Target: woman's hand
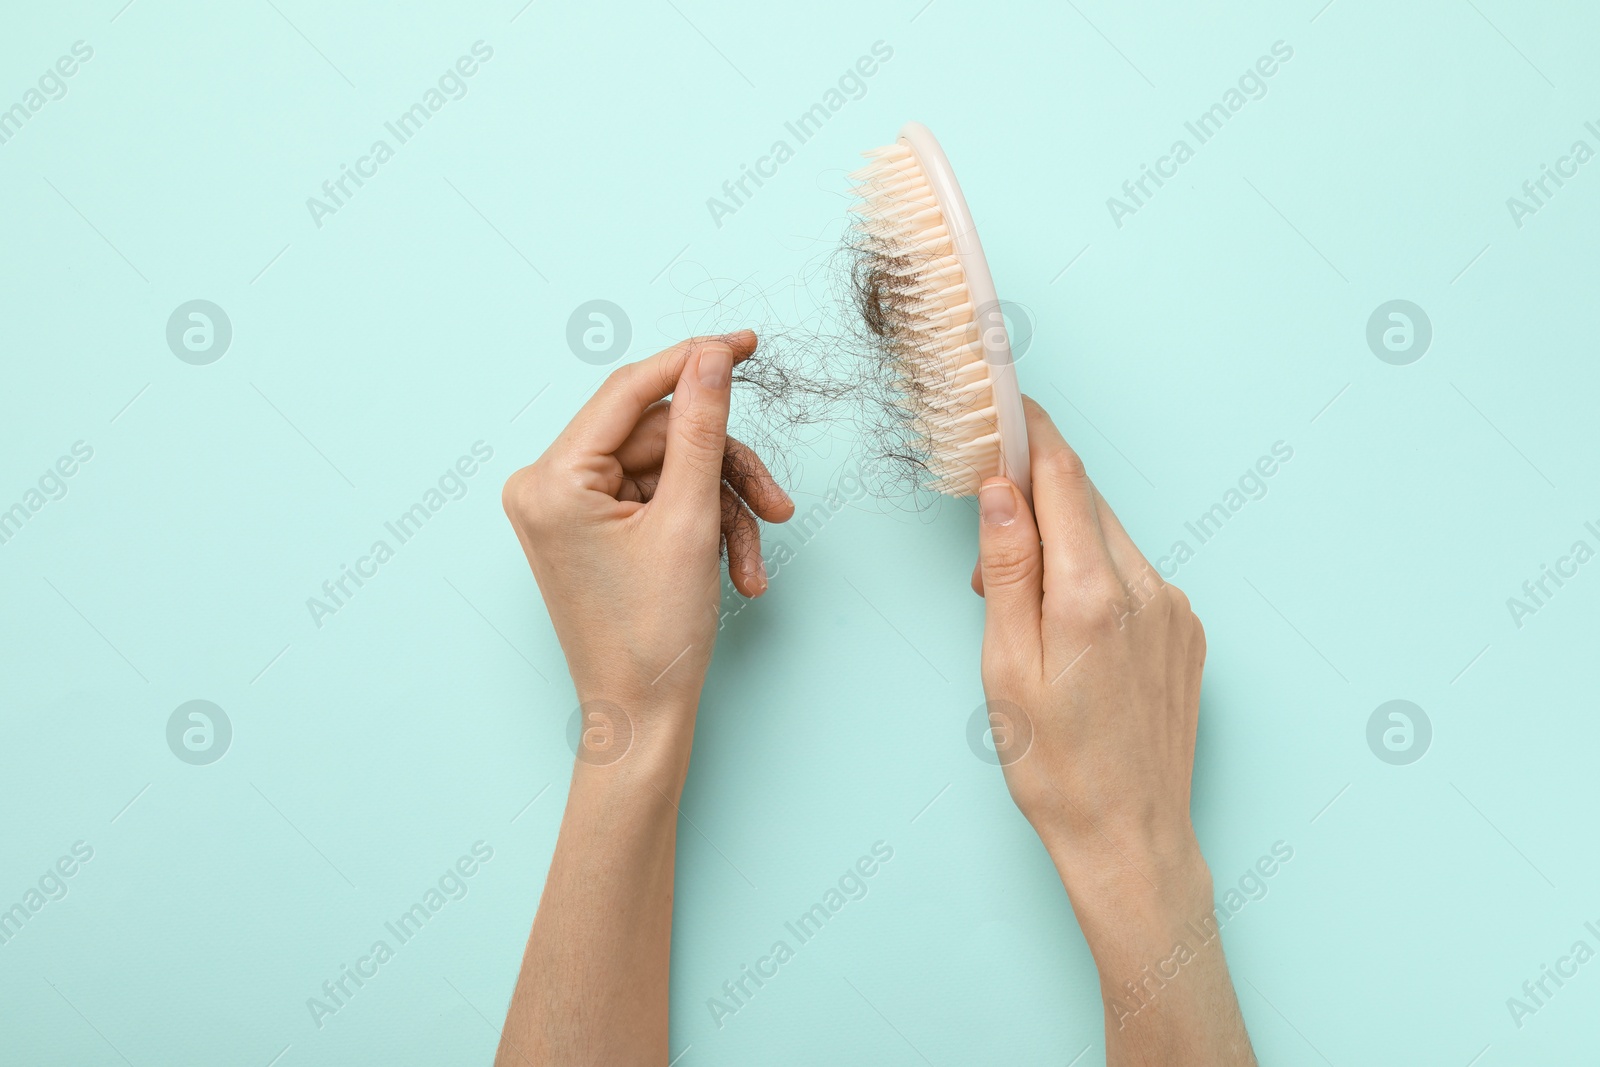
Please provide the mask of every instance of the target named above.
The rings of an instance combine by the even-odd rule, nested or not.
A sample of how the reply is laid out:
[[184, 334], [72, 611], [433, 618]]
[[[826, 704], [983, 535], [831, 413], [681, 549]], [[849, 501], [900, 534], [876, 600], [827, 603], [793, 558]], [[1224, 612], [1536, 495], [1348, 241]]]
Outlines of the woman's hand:
[[[732, 366], [755, 351], [756, 336], [744, 331], [722, 337], [696, 338], [614, 372], [538, 461], [509, 478], [502, 497], [548, 607], [585, 712], [585, 726], [557, 844], [506, 1019], [496, 1064], [667, 1063], [669, 960], [676, 830], [698, 699], [718, 628], [720, 544], [726, 544], [730, 572], [740, 593], [754, 597], [766, 589], [756, 517], [782, 522], [794, 507], [753, 452], [726, 436]], [[628, 726], [622, 746], [591, 740]]]
[[1008, 480], [992, 479], [980, 489], [980, 562], [973, 586], [987, 598], [981, 671], [997, 750], [1011, 794], [1054, 858], [1100, 971], [1106, 1015], [1108, 1063], [1254, 1064], [1212, 916], [1212, 881], [1196, 841], [1189, 810], [1205, 636], [1183, 593], [1166, 582], [1141, 554], [1043, 408], [1027, 400], [1034, 508]]
[[1144, 558], [1043, 409], [1029, 399], [1027, 409], [1037, 520], [1010, 482], [992, 479], [980, 492], [982, 587], [987, 599], [982, 674], [992, 716], [1015, 718], [999, 724], [997, 746], [1013, 798], [1055, 854], [1109, 859], [1107, 877], [1139, 880], [1139, 869], [1192, 866], [1200, 859], [1188, 813], [1205, 636], [1182, 591], [1166, 583]]
[[720, 597], [719, 544], [726, 544], [729, 571], [736, 588], [747, 597], [759, 596], [767, 587], [756, 518], [784, 522], [794, 507], [753, 451], [726, 435], [732, 366], [753, 354], [758, 338], [749, 330], [720, 337], [695, 338], [613, 372], [537, 462], [514, 473], [504, 487], [503, 503], [535, 575], [569, 664], [580, 701], [604, 700], [625, 710], [665, 704], [693, 713], [716, 638]]

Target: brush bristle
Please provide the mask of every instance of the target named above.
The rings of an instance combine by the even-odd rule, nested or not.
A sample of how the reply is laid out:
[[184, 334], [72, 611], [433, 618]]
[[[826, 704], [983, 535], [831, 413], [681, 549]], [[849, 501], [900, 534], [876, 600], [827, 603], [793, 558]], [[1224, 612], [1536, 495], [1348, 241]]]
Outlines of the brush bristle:
[[1000, 475], [1002, 451], [993, 388], [967, 280], [946, 226], [945, 215], [912, 149], [897, 143], [862, 153], [871, 162], [850, 176], [854, 183], [857, 244], [865, 255], [865, 278], [858, 280], [868, 326], [882, 339], [900, 374], [901, 405], [921, 441], [931, 489], [953, 496], [974, 496], [985, 479]]

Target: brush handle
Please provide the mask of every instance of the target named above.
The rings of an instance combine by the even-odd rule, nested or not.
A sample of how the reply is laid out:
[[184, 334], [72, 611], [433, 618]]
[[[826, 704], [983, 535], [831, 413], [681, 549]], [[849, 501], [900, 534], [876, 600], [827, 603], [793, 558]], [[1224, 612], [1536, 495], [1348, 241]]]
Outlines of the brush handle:
[[898, 139], [913, 150], [935, 194], [974, 305], [977, 324], [992, 386], [1001, 445], [1001, 474], [1016, 484], [1030, 504], [1032, 499], [1028, 439], [1020, 389], [1000, 303], [975, 224], [950, 163], [934, 135], [923, 125], [914, 121], [904, 124]]

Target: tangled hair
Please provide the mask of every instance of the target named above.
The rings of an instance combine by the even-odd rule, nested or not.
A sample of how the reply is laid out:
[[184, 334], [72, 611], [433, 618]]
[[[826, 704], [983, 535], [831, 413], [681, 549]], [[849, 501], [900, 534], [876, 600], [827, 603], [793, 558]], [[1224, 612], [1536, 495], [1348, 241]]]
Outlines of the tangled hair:
[[885, 504], [924, 512], [940, 498], [924, 488], [928, 475], [926, 444], [912, 415], [911, 399], [930, 386], [914, 382], [906, 362], [911, 296], [917, 264], [904, 254], [892, 255], [869, 234], [853, 225], [831, 238], [815, 238], [813, 245], [823, 245], [794, 275], [770, 286], [703, 276], [684, 286], [682, 276], [696, 265], [679, 264], [673, 277], [685, 299], [685, 310], [673, 326], [678, 334], [714, 334], [750, 327], [760, 336], [756, 353], [735, 368], [730, 432], [757, 452], [780, 479], [792, 478], [806, 453], [834, 453], [842, 446], [868, 495]]

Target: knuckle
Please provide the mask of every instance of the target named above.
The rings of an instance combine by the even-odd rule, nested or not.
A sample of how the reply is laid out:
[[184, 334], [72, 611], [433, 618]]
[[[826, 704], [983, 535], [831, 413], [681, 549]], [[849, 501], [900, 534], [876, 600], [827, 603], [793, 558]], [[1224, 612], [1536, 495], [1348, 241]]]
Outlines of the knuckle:
[[725, 484], [722, 488], [720, 503], [720, 527], [730, 542], [743, 541], [755, 532], [754, 522], [748, 521], [746, 511], [742, 502]]
[[520, 469], [509, 476], [502, 488], [502, 505], [513, 526], [531, 535], [535, 535], [548, 531], [555, 523], [554, 502], [559, 498], [549, 490], [549, 475], [538, 463]]
[[685, 427], [697, 447], [715, 451], [719, 472], [721, 468], [725, 449], [723, 432], [718, 414], [707, 405], [692, 404], [685, 414]]
[[758, 454], [752, 449], [730, 435], [726, 435], [722, 460], [722, 472], [725, 479], [732, 483], [749, 485], [773, 480], [772, 476]]
[[1008, 541], [987, 546], [982, 559], [982, 575], [986, 585], [1004, 586], [1017, 583], [1029, 576], [1033, 568], [1034, 557], [1023, 544]]
[[631, 363], [625, 363], [613, 369], [607, 375], [602, 388], [608, 392], [620, 391], [626, 388], [632, 381], [635, 374], [637, 364]]
[[672, 417], [677, 421], [677, 437], [679, 446], [692, 450], [720, 472], [724, 466], [725, 446], [725, 428], [720, 414], [709, 405], [699, 404], [686, 404], [684, 410], [674, 413]]
[[1153, 566], [1146, 564], [1139, 572], [1124, 583], [1133, 599], [1141, 602], [1148, 601], [1160, 596], [1170, 587]]
[[1101, 633], [1118, 630], [1126, 626], [1137, 611], [1121, 581], [1116, 576], [1106, 572], [1096, 571], [1082, 577], [1076, 585], [1076, 595], [1070, 599], [1065, 612], [1067, 622], [1082, 631]]
[[1046, 456], [1045, 467], [1048, 474], [1062, 484], [1075, 484], [1087, 479], [1086, 468], [1080, 456], [1069, 446], [1064, 444]]
[[501, 498], [503, 507], [508, 517], [515, 521], [520, 520], [528, 513], [535, 494], [533, 484], [537, 476], [535, 466], [526, 466], [512, 473], [503, 484]]
[[1122, 608], [1127, 606], [1129, 599], [1127, 590], [1119, 578], [1108, 570], [1098, 568], [1082, 577], [1079, 582], [1080, 602], [1089, 609], [1097, 613], [1104, 612], [1107, 607]]

